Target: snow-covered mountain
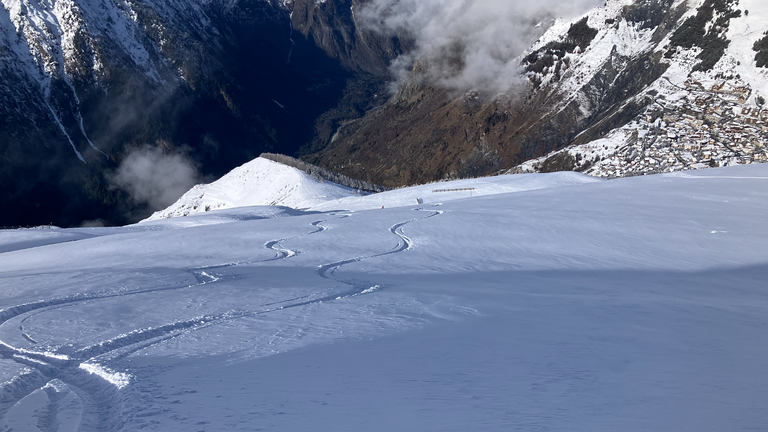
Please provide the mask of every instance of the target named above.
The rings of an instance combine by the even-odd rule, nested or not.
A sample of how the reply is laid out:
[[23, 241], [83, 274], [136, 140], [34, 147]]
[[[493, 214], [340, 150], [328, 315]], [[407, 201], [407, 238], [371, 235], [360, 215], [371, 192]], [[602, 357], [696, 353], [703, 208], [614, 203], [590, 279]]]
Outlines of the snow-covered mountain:
[[[356, 0], [337, 0], [324, 4], [313, 0], [197, 1], [48, 0], [34, 1], [4, 0], [0, 5], [0, 156], [5, 164], [0, 176], [0, 200], [17, 211], [0, 216], [0, 225], [41, 223], [53, 220], [64, 225], [78, 224], [84, 219], [102, 218], [111, 223], [125, 223], [152, 210], [130, 198], [130, 189], [110, 181], [118, 168], [134, 152], [149, 148], [190, 159], [203, 178], [218, 177], [267, 150], [291, 154], [310, 142], [315, 131], [327, 130], [341, 116], [370, 108], [368, 101], [382, 84], [388, 57], [396, 53], [386, 45], [388, 39], [360, 31], [347, 34], [352, 18], [349, 13]], [[351, 104], [345, 91], [358, 98]]]
[[156, 212], [142, 222], [195, 215], [211, 211], [252, 206], [286, 206], [297, 210], [330, 211], [335, 209], [358, 210], [406, 206], [415, 203], [429, 204], [475, 196], [526, 191], [594, 182], [599, 180], [582, 174], [567, 172], [536, 176], [526, 175], [511, 175], [423, 185], [378, 193], [372, 195], [310, 175], [298, 169], [261, 157], [231, 171], [213, 183], [196, 185], [182, 196], [179, 200], [167, 208]]
[[[328, 212], [290, 210], [284, 207], [240, 207], [122, 227], [0, 231], [0, 431], [208, 431], [392, 430], [489, 431], [530, 430], [628, 431], [671, 430], [687, 431], [760, 430], [766, 423], [768, 336], [768, 229], [763, 219], [768, 209], [768, 163], [602, 181], [577, 173], [512, 175], [441, 183], [428, 190], [402, 189], [368, 196], [343, 198]], [[391, 204], [401, 197], [407, 206], [348, 210], [375, 198]], [[469, 196], [468, 188], [487, 192], [509, 190], [518, 181], [518, 192]]]
[[535, 158], [512, 172], [575, 170], [606, 177], [766, 161], [768, 111], [763, 110], [768, 84], [768, 70], [765, 59], [768, 13], [763, 0], [607, 0], [604, 4], [576, 17], [538, 23], [547, 30], [519, 59], [526, 83], [494, 98], [472, 90], [458, 97], [429, 81], [430, 64], [418, 64], [396, 96], [383, 107], [342, 128], [331, 145], [311, 161], [385, 186], [488, 174], [509, 169]]
[[[608, 0], [602, 4], [584, 0], [571, 7], [520, 10], [521, 20], [504, 1], [493, 6], [510, 15], [509, 20], [481, 25], [492, 18], [483, 2], [457, 2], [458, 9], [447, 8], [448, 1], [310, 0], [281, 1], [157, 0], [147, 1], [77, 0], [36, 2], [3, 0], [0, 21], [0, 155], [8, 167], [0, 173], [0, 200], [17, 211], [0, 214], [0, 224], [57, 223], [68, 226], [99, 217], [112, 224], [138, 220], [160, 207], [136, 199], [126, 185], [111, 180], [131, 155], [148, 147], [160, 154], [185, 157], [200, 173], [196, 180], [216, 178], [265, 151], [302, 156], [304, 160], [349, 177], [391, 187], [508, 172], [575, 170], [605, 178], [765, 161], [767, 113], [763, 109], [768, 78], [768, 14], [763, 0]], [[421, 30], [408, 20], [414, 13], [427, 21], [426, 33], [437, 33], [433, 52], [427, 51]], [[469, 15], [454, 14], [450, 35], [429, 20], [431, 15], [450, 15], [450, 10], [466, 10]], [[466, 69], [487, 80], [514, 83], [495, 93], [467, 78]], [[485, 71], [470, 47], [487, 54], [482, 60], [505, 62], [502, 68]], [[464, 86], [452, 88], [445, 74], [458, 73]], [[378, 28], [386, 23], [410, 22], [411, 27]]]
[[[270, 160], [257, 158], [209, 184], [196, 186], [172, 205], [139, 224], [107, 228], [0, 229], [0, 431], [135, 431], [472, 430], [685, 431], [761, 430], [768, 422], [768, 372], [768, 225], [768, 164], [733, 165], [765, 160], [768, 45], [768, 11], [762, 0], [612, 0], [574, 17], [531, 22], [538, 40], [518, 57], [515, 69], [525, 91], [492, 96], [476, 90], [457, 94], [428, 80], [430, 61], [417, 61], [393, 97], [383, 102], [388, 60], [410, 54], [408, 40], [357, 26], [364, 0], [225, 1], [0, 0], [0, 148], [4, 165], [0, 181], [4, 213], [67, 211], [84, 217], [88, 202], [103, 202], [103, 212], [120, 210], [127, 201], [108, 185], [108, 176], [131, 151], [147, 144], [200, 164], [214, 160], [219, 174], [281, 143], [308, 144], [309, 160], [352, 177], [389, 185], [422, 184], [369, 195]], [[427, 183], [443, 179], [511, 171], [515, 174]]]
[[[557, 78], [564, 94], [572, 93], [573, 97], [562, 100], [562, 106], [575, 102], [584, 107], [583, 96], [577, 91], [579, 82], [590, 78], [590, 73], [610, 55], [637, 56], [643, 53], [664, 54], [660, 61], [667, 69], [637, 94], [620, 103], [639, 107], [634, 115], [625, 119], [626, 125], [605, 132], [606, 137], [585, 144], [577, 137], [576, 144], [524, 163], [511, 172], [533, 172], [556, 169], [572, 169], [602, 177], [617, 177], [768, 161], [768, 111], [764, 106], [768, 88], [768, 68], [759, 62], [759, 44], [768, 29], [768, 4], [759, 0], [723, 1], [707, 0], [685, 11], [679, 19], [677, 29], [662, 36], [655, 28], [642, 29], [611, 18], [615, 15], [607, 5], [603, 14], [590, 14], [588, 23], [599, 29], [591, 48], [576, 57], [569, 53], [562, 59], [562, 77], [548, 69], [531, 75], [542, 84]], [[557, 37], [557, 28], [553, 27], [536, 46], [547, 47]], [[560, 69], [561, 63], [556, 63], [553, 68]]]
[[213, 183], [194, 186], [177, 201], [166, 209], [155, 212], [148, 220], [152, 220], [193, 215], [214, 210], [253, 206], [283, 206], [304, 210], [321, 203], [359, 194], [353, 189], [325, 181], [292, 167], [260, 157], [237, 168]]
[[[268, 78], [271, 72], [267, 66], [255, 71], [243, 58], [255, 55], [267, 64], [284, 64], [290, 45], [288, 16], [281, 4], [264, 0], [247, 6], [242, 2], [160, 0], [156, 1], [68, 0], [18, 1], [4, 0], [0, 7], [0, 153], [4, 161], [0, 199], [17, 211], [1, 216], [2, 224], [26, 224], [54, 220], [62, 224], [77, 224], [90, 215], [122, 223], [131, 200], [108, 181], [113, 171], [134, 149], [150, 146], [171, 153], [187, 152], [206, 174], [219, 175], [255, 156], [248, 153], [267, 149], [277, 138], [270, 113], [261, 109], [274, 104], [275, 95], [247, 98], [259, 85], [240, 84], [236, 96], [231, 88], [236, 70], [250, 73], [255, 80]], [[257, 27], [246, 34], [257, 39], [269, 33], [271, 41], [248, 47], [232, 46], [243, 34], [246, 21]], [[249, 145], [261, 141], [261, 149], [247, 150], [230, 145], [221, 147], [226, 133]], [[264, 120], [245, 127], [235, 125], [236, 119], [250, 121], [259, 114]], [[282, 136], [286, 144], [291, 138]]]
[[[198, 1], [186, 2], [167, 0], [148, 2], [118, 1], [28, 1], [3, 0], [1, 9], [0, 34], [3, 84], [0, 88], [4, 101], [0, 106], [4, 115], [3, 131], [7, 139], [36, 136], [49, 129], [48, 124], [69, 143], [71, 154], [83, 163], [87, 147], [100, 152], [89, 136], [98, 136], [102, 142], [114, 139], [120, 131], [111, 131], [114, 136], [106, 135], [98, 121], [130, 123], [137, 115], [130, 106], [115, 106], [120, 99], [124, 105], [155, 101], [156, 105], [171, 97], [179, 86], [197, 87], [206, 80], [205, 75], [216, 73], [221, 59], [217, 54], [223, 41], [221, 15], [239, 6], [237, 2]], [[264, 0], [263, 5], [275, 9], [260, 11], [262, 20], [279, 19], [279, 8]], [[91, 113], [94, 104], [101, 106], [107, 112]], [[112, 152], [120, 153], [105, 142]], [[118, 115], [129, 118], [116, 119]]]

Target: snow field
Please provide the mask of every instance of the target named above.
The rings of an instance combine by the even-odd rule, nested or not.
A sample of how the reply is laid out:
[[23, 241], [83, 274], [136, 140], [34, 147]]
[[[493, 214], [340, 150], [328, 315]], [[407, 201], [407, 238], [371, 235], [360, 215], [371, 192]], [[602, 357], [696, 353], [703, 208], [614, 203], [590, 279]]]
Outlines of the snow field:
[[[52, 415], [84, 430], [382, 430], [551, 430], [630, 431], [665, 430], [715, 431], [756, 429], [765, 424], [768, 299], [764, 282], [768, 272], [768, 229], [763, 222], [768, 204], [768, 165], [747, 166], [603, 181], [576, 174], [509, 176], [439, 184], [440, 189], [473, 187], [486, 195], [431, 201], [432, 184], [421, 190], [400, 190], [327, 204], [338, 211], [299, 211], [258, 207], [236, 208], [118, 228], [66, 229], [61, 233], [90, 234], [76, 241], [26, 248], [21, 231], [0, 231], [0, 243], [8, 232], [18, 249], [0, 254], [0, 282], [11, 289], [0, 294], [0, 361], [13, 366], [1, 381], [17, 380], [17, 385], [4, 384], [0, 410], [0, 428], [50, 429]], [[66, 407], [37, 391], [49, 383], [72, 392]]]

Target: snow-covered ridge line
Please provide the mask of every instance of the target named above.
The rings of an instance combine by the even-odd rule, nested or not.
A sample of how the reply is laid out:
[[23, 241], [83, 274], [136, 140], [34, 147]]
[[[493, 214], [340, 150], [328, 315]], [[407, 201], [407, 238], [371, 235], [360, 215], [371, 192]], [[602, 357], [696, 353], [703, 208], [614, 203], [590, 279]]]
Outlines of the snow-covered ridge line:
[[297, 209], [306, 209], [324, 202], [345, 197], [360, 194], [358, 190], [331, 183], [310, 175], [298, 169], [260, 157], [233, 170], [213, 183], [195, 186], [186, 193], [175, 203], [163, 210], [156, 212], [145, 221], [198, 214], [214, 210], [248, 206], [285, 206]]
[[[285, 206], [300, 210], [324, 211], [333, 210], [354, 210], [411, 205], [415, 203], [430, 204], [477, 196], [583, 184], [598, 180], [579, 174], [562, 173], [539, 176], [508, 176], [446, 181], [440, 183], [452, 189], [467, 189], [467, 191], [436, 192], [433, 184], [408, 187], [372, 194], [362, 194], [359, 190], [339, 185], [308, 174], [304, 171], [261, 157], [235, 169], [211, 184], [195, 186], [182, 196], [177, 202], [165, 209], [154, 213], [151, 217], [141, 222], [156, 221], [162, 219], [206, 213], [211, 211], [251, 206]], [[276, 211], [273, 217], [286, 216], [284, 212]]]

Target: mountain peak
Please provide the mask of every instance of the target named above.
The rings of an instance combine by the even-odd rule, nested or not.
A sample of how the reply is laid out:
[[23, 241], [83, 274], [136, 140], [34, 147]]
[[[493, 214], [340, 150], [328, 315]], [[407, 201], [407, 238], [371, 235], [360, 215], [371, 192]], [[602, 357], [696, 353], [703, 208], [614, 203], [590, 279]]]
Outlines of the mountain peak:
[[250, 206], [284, 206], [299, 209], [305, 209], [327, 201], [353, 196], [360, 193], [354, 189], [329, 182], [300, 170], [265, 158], [259, 157], [233, 170], [213, 183], [194, 186], [173, 204], [167, 208], [153, 213], [146, 221], [199, 214], [214, 210]]

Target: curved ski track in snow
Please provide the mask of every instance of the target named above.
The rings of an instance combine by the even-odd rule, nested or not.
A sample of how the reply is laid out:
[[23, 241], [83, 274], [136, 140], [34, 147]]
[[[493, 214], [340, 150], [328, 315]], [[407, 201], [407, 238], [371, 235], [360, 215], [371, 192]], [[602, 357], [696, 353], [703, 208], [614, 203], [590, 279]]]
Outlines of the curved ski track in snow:
[[351, 289], [343, 294], [321, 300], [321, 301], [336, 300], [368, 293], [381, 288], [379, 285], [375, 285], [368, 281], [352, 280], [344, 280], [335, 276], [335, 272], [343, 266], [357, 262], [402, 252], [413, 248], [413, 241], [403, 233], [403, 227], [410, 223], [431, 218], [443, 214], [445, 211], [435, 210], [425, 210], [422, 208], [416, 208], [415, 211], [428, 211], [432, 213], [425, 217], [412, 219], [397, 223], [390, 227], [389, 231], [393, 234], [399, 237], [398, 245], [392, 250], [374, 255], [364, 256], [324, 264], [318, 267], [318, 275], [323, 278], [333, 280], [348, 285]]
[[[184, 330], [200, 327], [219, 321], [241, 317], [245, 314], [232, 312], [216, 316], [205, 316], [152, 328], [137, 330], [80, 350], [76, 359], [49, 353], [16, 348], [0, 340], [0, 357], [14, 360], [31, 368], [32, 372], [22, 376], [0, 388], [0, 419], [4, 419], [11, 408], [19, 402], [55, 379], [61, 381], [77, 395], [83, 408], [80, 430], [108, 431], [120, 429], [119, 413], [101, 413], [104, 408], [118, 409], [120, 403], [114, 399], [119, 394], [113, 384], [80, 368], [80, 365], [98, 356], [131, 346], [142, 345], [122, 355], [126, 355], [180, 334]], [[237, 262], [188, 270], [196, 279], [198, 283], [184, 286], [173, 284], [126, 292], [90, 295], [86, 293], [23, 304], [0, 310], [0, 327], [14, 318], [26, 315], [21, 321], [19, 330], [24, 338], [32, 344], [38, 343], [24, 331], [23, 324], [30, 317], [50, 310], [100, 300], [164, 291], [196, 287], [226, 279], [223, 275], [210, 275], [204, 270], [209, 270], [290, 258], [299, 253], [280, 247], [280, 242], [318, 233], [329, 229], [320, 225], [324, 220], [318, 220], [310, 224], [317, 229], [296, 236], [274, 240], [266, 243], [264, 247], [278, 252], [276, 257], [263, 260]], [[110, 404], [97, 404], [91, 402], [104, 399], [105, 395]], [[55, 423], [49, 423], [51, 430], [55, 430]], [[53, 406], [56, 402], [49, 397]]]
[[[0, 340], [0, 357], [11, 359], [30, 368], [31, 372], [21, 376], [0, 388], [0, 419], [4, 419], [11, 408], [25, 398], [55, 380], [62, 382], [79, 398], [82, 408], [80, 431], [116, 431], [122, 428], [121, 404], [119, 388], [104, 378], [83, 369], [79, 366], [106, 354], [116, 354], [123, 357], [152, 345], [178, 336], [184, 333], [235, 319], [358, 296], [376, 291], [381, 287], [368, 281], [346, 280], [336, 277], [335, 272], [342, 267], [353, 263], [406, 251], [413, 248], [413, 241], [402, 231], [405, 225], [440, 215], [445, 211], [416, 208], [415, 211], [429, 211], [430, 215], [397, 223], [388, 230], [398, 238], [398, 244], [391, 250], [377, 254], [346, 259], [320, 265], [316, 271], [319, 277], [336, 281], [349, 287], [341, 293], [318, 293], [265, 304], [264, 309], [252, 311], [229, 311], [221, 314], [207, 315], [154, 327], [136, 330], [82, 349], [74, 353], [72, 357], [53, 353], [35, 351], [14, 347]], [[0, 311], [0, 326], [18, 316], [30, 314], [23, 319], [19, 329], [26, 340], [36, 343], [32, 337], [24, 332], [23, 324], [32, 314], [86, 302], [133, 295], [195, 287], [234, 277], [209, 274], [206, 270], [220, 269], [238, 266], [287, 259], [295, 256], [300, 252], [280, 246], [282, 242], [326, 231], [331, 229], [320, 224], [326, 220], [319, 220], [311, 223], [315, 230], [295, 236], [270, 241], [264, 244], [265, 248], [273, 250], [277, 253], [275, 257], [263, 260], [243, 261], [203, 267], [188, 270], [199, 282], [188, 286], [166, 285], [127, 292], [91, 295], [83, 294], [17, 305]], [[49, 397], [49, 417], [55, 417], [56, 399]], [[47, 429], [55, 430], [55, 422], [49, 422]], [[340, 219], [347, 218], [350, 214], [343, 214]]]

